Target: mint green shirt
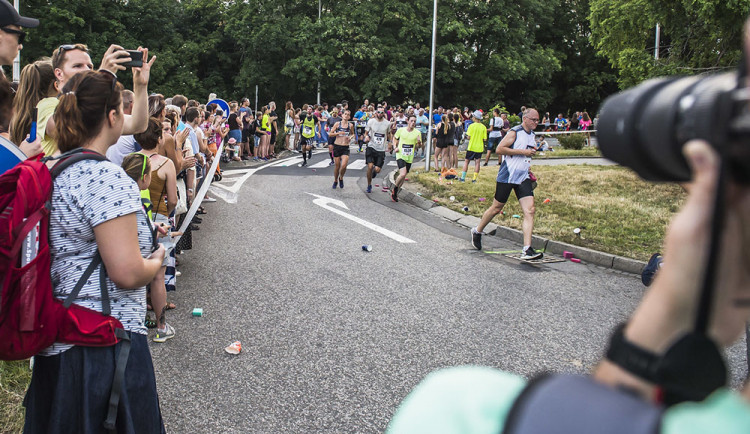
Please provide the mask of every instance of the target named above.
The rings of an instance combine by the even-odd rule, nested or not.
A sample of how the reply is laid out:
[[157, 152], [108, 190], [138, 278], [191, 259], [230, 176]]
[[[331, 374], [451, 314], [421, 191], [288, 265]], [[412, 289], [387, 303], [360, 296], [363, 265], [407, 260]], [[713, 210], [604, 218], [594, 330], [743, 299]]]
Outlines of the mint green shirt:
[[[397, 410], [387, 430], [388, 434], [454, 434], [496, 434], [501, 433], [512, 405], [526, 385], [526, 380], [516, 375], [490, 368], [474, 366], [463, 366], [432, 372], [408, 395]], [[699, 433], [750, 434], [750, 402], [730, 390], [720, 389], [700, 403], [685, 403], [669, 408], [664, 414], [660, 433], [665, 434], [695, 434]]]

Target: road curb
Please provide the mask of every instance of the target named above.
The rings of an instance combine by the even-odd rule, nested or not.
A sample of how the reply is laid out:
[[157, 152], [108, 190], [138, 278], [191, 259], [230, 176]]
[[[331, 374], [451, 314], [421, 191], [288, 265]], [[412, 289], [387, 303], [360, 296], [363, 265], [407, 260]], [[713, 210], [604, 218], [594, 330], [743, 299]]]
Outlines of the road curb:
[[[639, 275], [647, 262], [640, 261], [561, 242], [534, 235], [532, 239], [532, 247], [539, 250], [562, 256], [564, 251], [571, 252], [581, 261], [616, 270]], [[399, 194], [399, 200], [406, 202], [426, 210], [434, 214], [468, 228], [476, 227], [479, 218], [473, 216], [465, 215], [441, 206], [408, 190], [403, 190]], [[485, 229], [485, 233], [506, 239], [519, 244], [523, 244], [523, 236], [521, 231], [512, 228], [496, 225], [492, 223]], [[390, 189], [394, 183], [397, 171], [393, 170], [385, 178], [385, 185]]]

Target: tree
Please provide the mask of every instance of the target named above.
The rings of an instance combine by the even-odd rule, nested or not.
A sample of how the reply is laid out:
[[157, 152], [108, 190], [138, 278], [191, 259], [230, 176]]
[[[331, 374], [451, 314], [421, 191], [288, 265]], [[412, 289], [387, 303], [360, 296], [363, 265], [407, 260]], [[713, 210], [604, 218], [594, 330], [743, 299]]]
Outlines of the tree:
[[[605, 56], [619, 73], [619, 82], [622, 87], [632, 86], [647, 78], [669, 74], [692, 74], [725, 70], [736, 67], [740, 59], [743, 23], [750, 10], [750, 1], [688, 0], [661, 2], [652, 2], [644, 0], [591, 0], [591, 11], [590, 18], [594, 45], [599, 53]], [[655, 29], [657, 22], [661, 27], [660, 58], [655, 61], [652, 56], [654, 49]]]

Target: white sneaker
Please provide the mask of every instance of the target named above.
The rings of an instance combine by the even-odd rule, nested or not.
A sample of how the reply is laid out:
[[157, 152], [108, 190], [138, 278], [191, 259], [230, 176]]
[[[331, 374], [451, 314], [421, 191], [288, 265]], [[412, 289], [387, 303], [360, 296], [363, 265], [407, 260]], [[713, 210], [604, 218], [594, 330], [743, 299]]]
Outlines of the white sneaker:
[[178, 269], [175, 273], [175, 277], [180, 277], [182, 274]]
[[210, 203], [218, 201], [214, 198], [206, 196], [205, 198], [204, 196], [203, 202]]
[[175, 335], [175, 331], [173, 327], [167, 323], [164, 331], [157, 330], [156, 335], [152, 338], [153, 342], [161, 343], [165, 342], [169, 339], [173, 338]]

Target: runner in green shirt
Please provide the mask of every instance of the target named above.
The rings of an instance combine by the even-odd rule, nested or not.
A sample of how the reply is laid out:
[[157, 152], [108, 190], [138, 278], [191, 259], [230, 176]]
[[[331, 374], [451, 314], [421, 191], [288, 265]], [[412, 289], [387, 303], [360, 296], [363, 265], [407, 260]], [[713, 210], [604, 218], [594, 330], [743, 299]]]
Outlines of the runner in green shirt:
[[482, 117], [482, 112], [478, 110], [473, 112], [472, 119], [473, 123], [467, 129], [466, 134], [469, 138], [469, 143], [466, 154], [463, 169], [460, 180], [461, 182], [465, 182], [469, 162], [473, 160], [475, 163], [475, 172], [473, 176], [472, 183], [476, 182], [480, 168], [481, 159], [485, 149], [484, 143], [487, 141], [487, 128], [481, 123]]
[[397, 194], [399, 189], [405, 181], [406, 175], [409, 171], [414, 158], [414, 154], [417, 147], [422, 145], [422, 140], [420, 131], [415, 128], [416, 124], [416, 116], [412, 115], [407, 119], [407, 126], [398, 129], [395, 134], [393, 140], [387, 149], [391, 154], [395, 148], [397, 150], [396, 161], [399, 169], [399, 173], [391, 193], [391, 197], [394, 202], [398, 202]]

